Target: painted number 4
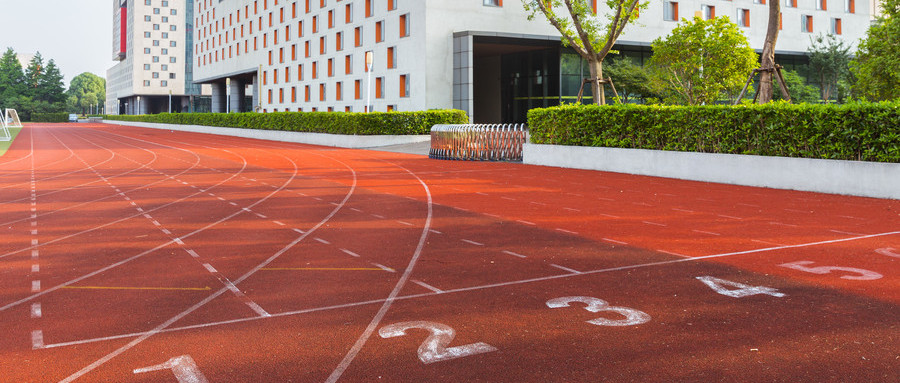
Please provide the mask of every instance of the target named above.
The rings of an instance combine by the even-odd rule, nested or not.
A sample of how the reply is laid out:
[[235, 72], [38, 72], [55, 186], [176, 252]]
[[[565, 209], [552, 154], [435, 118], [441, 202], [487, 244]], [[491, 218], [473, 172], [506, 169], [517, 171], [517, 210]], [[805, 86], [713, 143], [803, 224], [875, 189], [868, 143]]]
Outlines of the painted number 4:
[[696, 278], [721, 295], [737, 298], [763, 294], [778, 297], [784, 297], [785, 293], [780, 293], [777, 289], [763, 286], [751, 286], [710, 276], [701, 276]]
[[651, 320], [650, 315], [638, 310], [632, 308], [611, 306], [605, 301], [597, 298], [581, 296], [575, 296], [573, 297], [565, 297], [552, 299], [546, 302], [546, 305], [551, 308], [556, 308], [569, 307], [571, 303], [578, 302], [586, 305], [584, 309], [593, 313], [606, 312], [611, 312], [619, 314], [625, 317], [624, 319], [614, 319], [600, 318], [587, 321], [589, 323], [601, 326], [631, 326], [645, 323]]
[[208, 383], [207, 379], [199, 369], [193, 359], [188, 355], [187, 355], [172, 358], [164, 363], [153, 366], [141, 368], [133, 370], [134, 374], [144, 373], [163, 370], [171, 370], [175, 376], [179, 383]]
[[809, 267], [805, 266], [815, 263], [812, 261], [798, 261], [796, 262], [782, 264], [779, 266], [783, 267], [806, 272], [816, 274], [828, 274], [834, 271], [841, 271], [857, 275], [844, 275], [839, 278], [850, 280], [876, 280], [884, 277], [881, 274], [868, 270], [858, 268], [848, 267], [827, 266]]
[[413, 321], [393, 324], [384, 327], [379, 330], [379, 335], [383, 338], [389, 338], [402, 336], [406, 335], [406, 330], [413, 329], [420, 329], [429, 331], [431, 333], [421, 345], [418, 349], [418, 358], [425, 364], [434, 363], [498, 350], [494, 347], [482, 342], [447, 348], [447, 346], [455, 337], [455, 332], [451, 327], [439, 323], [423, 321]]

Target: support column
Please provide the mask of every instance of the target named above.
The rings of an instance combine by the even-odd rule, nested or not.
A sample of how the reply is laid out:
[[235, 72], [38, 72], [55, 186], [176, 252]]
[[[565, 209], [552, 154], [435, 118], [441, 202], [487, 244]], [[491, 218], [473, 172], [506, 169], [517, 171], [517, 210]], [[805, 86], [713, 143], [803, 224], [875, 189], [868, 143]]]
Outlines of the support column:
[[245, 85], [242, 81], [235, 79], [231, 79], [230, 82], [229, 92], [230, 94], [230, 112], [242, 112], [243, 110], [242, 105], [245, 93]]
[[254, 112], [258, 112], [257, 107], [259, 104], [259, 94], [258, 76], [254, 75], [252, 78], [252, 85], [251, 83], [252, 91], [252, 102], [253, 104], [251, 108]]
[[224, 82], [215, 82], [210, 84], [212, 92], [211, 103], [211, 113], [226, 113], [226, 97], [225, 86]]

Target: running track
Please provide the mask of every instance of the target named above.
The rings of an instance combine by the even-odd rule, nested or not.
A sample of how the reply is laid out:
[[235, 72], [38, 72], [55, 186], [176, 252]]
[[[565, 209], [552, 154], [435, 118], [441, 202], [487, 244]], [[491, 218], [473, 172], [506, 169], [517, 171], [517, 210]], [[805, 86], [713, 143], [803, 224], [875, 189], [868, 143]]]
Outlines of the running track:
[[743, 187], [606, 173], [497, 163], [437, 161], [414, 155], [332, 148], [96, 124], [27, 125], [0, 163], [0, 343], [3, 382], [385, 381], [390, 382], [782, 381], [900, 382], [900, 201]]

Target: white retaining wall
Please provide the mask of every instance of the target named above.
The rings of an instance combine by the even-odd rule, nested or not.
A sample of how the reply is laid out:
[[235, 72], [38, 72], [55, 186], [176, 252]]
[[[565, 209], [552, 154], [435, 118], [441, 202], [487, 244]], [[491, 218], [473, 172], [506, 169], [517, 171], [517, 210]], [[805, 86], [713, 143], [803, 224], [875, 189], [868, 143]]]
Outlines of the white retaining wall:
[[852, 161], [703, 153], [610, 148], [528, 144], [524, 146], [524, 163], [528, 164], [604, 171], [740, 185], [849, 195], [880, 198], [900, 199], [900, 164]]
[[250, 129], [188, 125], [167, 124], [110, 120], [104, 120], [103, 123], [167, 130], [172, 130], [222, 135], [267, 140], [346, 148], [369, 148], [429, 141], [431, 135], [341, 135], [333, 134]]

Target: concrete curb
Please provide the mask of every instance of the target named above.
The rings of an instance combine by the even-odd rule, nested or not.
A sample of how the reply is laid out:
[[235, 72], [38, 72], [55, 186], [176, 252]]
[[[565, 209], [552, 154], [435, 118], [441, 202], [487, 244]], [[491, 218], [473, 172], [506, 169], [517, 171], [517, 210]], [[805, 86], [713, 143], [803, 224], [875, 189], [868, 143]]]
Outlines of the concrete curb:
[[524, 163], [528, 164], [615, 172], [631, 174], [740, 185], [892, 199], [900, 199], [900, 164], [868, 162], [722, 154], [572, 146], [544, 145], [525, 143], [524, 148]]
[[201, 133], [286, 142], [298, 143], [354, 149], [379, 147], [430, 141], [430, 135], [339, 135], [333, 134], [266, 130], [220, 127], [152, 123], [111, 120], [102, 120], [107, 124], [132, 126], [165, 130], [172, 130]]

